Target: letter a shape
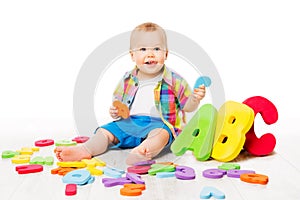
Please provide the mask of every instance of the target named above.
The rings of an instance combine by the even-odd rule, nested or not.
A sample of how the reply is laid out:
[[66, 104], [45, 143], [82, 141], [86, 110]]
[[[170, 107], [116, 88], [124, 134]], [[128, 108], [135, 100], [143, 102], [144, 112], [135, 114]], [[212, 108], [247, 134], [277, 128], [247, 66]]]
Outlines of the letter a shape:
[[206, 104], [202, 106], [198, 110], [193, 117], [185, 127], [180, 135], [174, 141], [171, 146], [171, 150], [175, 155], [179, 156], [184, 154], [188, 150], [193, 151], [195, 158], [202, 161], [209, 159], [211, 154], [217, 117], [217, 111], [212, 104]]

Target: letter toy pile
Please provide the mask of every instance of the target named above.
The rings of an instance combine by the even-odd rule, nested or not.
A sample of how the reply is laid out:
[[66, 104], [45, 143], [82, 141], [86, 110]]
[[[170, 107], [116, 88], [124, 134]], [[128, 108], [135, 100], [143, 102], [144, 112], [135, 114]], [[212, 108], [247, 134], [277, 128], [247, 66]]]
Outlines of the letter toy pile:
[[223, 162], [231, 161], [237, 157], [243, 148], [254, 156], [263, 156], [268, 155], [273, 152], [276, 144], [276, 140], [274, 135], [270, 133], [263, 134], [259, 139], [254, 132], [254, 119], [256, 114], [260, 113], [265, 123], [269, 125], [275, 123], [278, 119], [278, 113], [274, 104], [266, 98], [259, 96], [255, 96], [247, 99], [242, 103], [231, 101], [225, 102], [217, 112], [216, 108], [211, 104], [206, 104], [200, 107], [199, 109], [171, 145], [171, 149], [174, 154], [178, 156], [183, 155], [188, 150], [192, 151], [196, 159], [202, 161], [208, 160], [210, 158]]

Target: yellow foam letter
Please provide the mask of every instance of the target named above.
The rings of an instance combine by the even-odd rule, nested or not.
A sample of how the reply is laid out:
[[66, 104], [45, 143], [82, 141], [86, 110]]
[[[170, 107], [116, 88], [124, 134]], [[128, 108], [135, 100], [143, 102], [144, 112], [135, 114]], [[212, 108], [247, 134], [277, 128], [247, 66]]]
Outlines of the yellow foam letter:
[[243, 147], [246, 138], [245, 135], [252, 125], [254, 118], [254, 112], [251, 108], [244, 104], [232, 101], [226, 101], [219, 110], [218, 115], [215, 136], [214, 144], [211, 156], [215, 159], [224, 162], [230, 161], [237, 157]]

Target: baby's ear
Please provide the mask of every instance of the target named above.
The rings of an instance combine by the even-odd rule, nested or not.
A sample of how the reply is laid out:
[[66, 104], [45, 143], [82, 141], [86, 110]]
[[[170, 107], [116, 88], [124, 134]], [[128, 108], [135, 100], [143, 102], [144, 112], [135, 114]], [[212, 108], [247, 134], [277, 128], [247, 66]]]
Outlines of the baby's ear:
[[135, 59], [134, 54], [132, 50], [129, 50], [130, 55], [133, 62], [135, 62]]

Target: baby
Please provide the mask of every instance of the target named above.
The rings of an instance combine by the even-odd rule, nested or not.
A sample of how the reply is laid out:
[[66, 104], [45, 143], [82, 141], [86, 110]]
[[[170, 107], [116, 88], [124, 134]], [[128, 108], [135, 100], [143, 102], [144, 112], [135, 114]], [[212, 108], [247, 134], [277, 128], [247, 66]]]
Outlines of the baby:
[[159, 154], [165, 147], [170, 145], [177, 135], [181, 132], [182, 124], [185, 120], [185, 112], [191, 112], [197, 109], [201, 100], [205, 97], [206, 88], [202, 85], [192, 92], [187, 82], [178, 74], [167, 67], [164, 63], [168, 56], [167, 38], [164, 30], [156, 24], [152, 23], [145, 23], [138, 26], [132, 31], [130, 39], [130, 56], [135, 65], [134, 69], [125, 74], [117, 86], [113, 94], [114, 100], [118, 100], [127, 105], [130, 111], [130, 116], [125, 119], [120, 117], [120, 113], [116, 107], [111, 106], [109, 112], [114, 121], [97, 128], [94, 135], [85, 143], [81, 145], [70, 147], [56, 147], [55, 151], [57, 158], [61, 161], [77, 161], [104, 153], [110, 146], [122, 148], [132, 148], [126, 160], [126, 164], [130, 165], [140, 161], [150, 160]]

